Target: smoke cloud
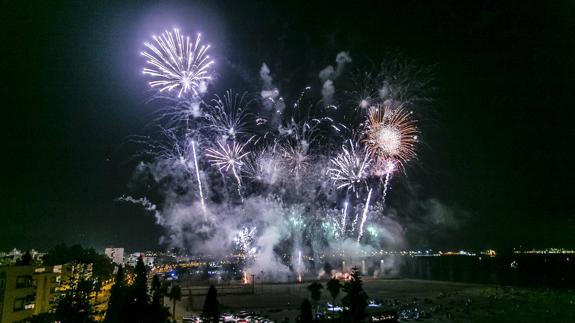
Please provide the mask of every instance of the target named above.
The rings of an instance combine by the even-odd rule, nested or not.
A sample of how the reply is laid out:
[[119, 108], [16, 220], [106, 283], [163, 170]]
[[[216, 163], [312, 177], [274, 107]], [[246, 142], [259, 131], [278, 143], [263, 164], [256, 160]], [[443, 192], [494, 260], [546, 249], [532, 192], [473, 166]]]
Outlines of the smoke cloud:
[[333, 99], [335, 91], [334, 81], [341, 76], [343, 72], [346, 64], [353, 62], [348, 52], [342, 51], [336, 55], [336, 65], [335, 69], [332, 65], [329, 65], [320, 71], [318, 76], [322, 84], [322, 92], [321, 92], [324, 104], [329, 105], [333, 104], [334, 100]]
[[280, 94], [279, 90], [273, 84], [273, 79], [271, 75], [271, 71], [266, 63], [263, 63], [260, 69], [259, 73], [262, 84], [262, 89], [260, 93], [262, 101], [263, 106], [268, 110], [276, 110], [280, 112], [285, 108], [285, 104], [278, 104]]

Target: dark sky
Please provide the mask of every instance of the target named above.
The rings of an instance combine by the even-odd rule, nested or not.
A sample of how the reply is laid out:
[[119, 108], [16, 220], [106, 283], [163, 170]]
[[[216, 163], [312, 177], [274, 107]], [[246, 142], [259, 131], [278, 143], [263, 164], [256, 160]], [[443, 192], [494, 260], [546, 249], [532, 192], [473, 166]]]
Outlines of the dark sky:
[[137, 134], [150, 122], [156, 105], [147, 103], [146, 86], [140, 75], [142, 60], [138, 54], [143, 41], [152, 33], [176, 26], [189, 32], [201, 31], [212, 45], [219, 76], [217, 90], [233, 85], [242, 70], [257, 80], [259, 65], [267, 61], [281, 89], [288, 93], [316, 81], [318, 71], [333, 61], [338, 51], [349, 50], [355, 61], [379, 60], [386, 51], [396, 50], [425, 64], [436, 64], [433, 116], [421, 162], [425, 173], [424, 185], [444, 202], [469, 212], [470, 218], [450, 247], [575, 246], [574, 132], [575, 46], [575, 3], [568, 1], [507, 2], [497, 1], [388, 1], [300, 4], [291, 1], [223, 2], [115, 1], [17, 1], [2, 1], [1, 13], [2, 47], [0, 56], [2, 105], [2, 153], [0, 229], [0, 251], [15, 247], [45, 249], [59, 242], [80, 243], [98, 248], [112, 244], [134, 249], [155, 248], [161, 231], [141, 209], [113, 201], [126, 191], [136, 161], [129, 157], [136, 151], [126, 143], [128, 135]]

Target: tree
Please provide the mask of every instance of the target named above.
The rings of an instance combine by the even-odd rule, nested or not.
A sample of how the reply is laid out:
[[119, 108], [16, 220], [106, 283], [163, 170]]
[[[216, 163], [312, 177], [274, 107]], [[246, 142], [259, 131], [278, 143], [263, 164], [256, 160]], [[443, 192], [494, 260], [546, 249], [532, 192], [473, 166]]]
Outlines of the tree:
[[311, 298], [316, 306], [316, 313], [317, 315], [317, 311], [318, 303], [321, 298], [321, 292], [323, 288], [322, 284], [318, 282], [312, 282], [307, 288], [310, 293]]
[[42, 314], [35, 315], [30, 319], [30, 323], [52, 323], [56, 321], [56, 318], [54, 313], [40, 313]]
[[339, 280], [335, 278], [331, 278], [327, 283], [326, 286], [333, 300], [333, 306], [335, 306], [336, 300], [340, 292], [342, 286]]
[[72, 262], [75, 262], [87, 264], [93, 264], [92, 271], [93, 276], [103, 280], [109, 279], [113, 275], [114, 265], [110, 262], [109, 258], [104, 255], [98, 254], [93, 248], [85, 249], [79, 245], [74, 245], [69, 247], [64, 244], [60, 244], [49, 250], [47, 254], [43, 256], [42, 260], [44, 265], [49, 266], [60, 265]]
[[168, 295], [170, 300], [173, 302], [172, 309], [172, 316], [175, 321], [175, 314], [176, 302], [181, 300], [182, 294], [181, 289], [179, 285], [173, 285]]
[[157, 274], [153, 276], [151, 285], [152, 299], [150, 306], [150, 310], [151, 312], [149, 316], [151, 322], [167, 322], [170, 315], [169, 309], [163, 306], [163, 299], [166, 293], [162, 288], [162, 281], [161, 283], [160, 278]]
[[[163, 296], [167, 295], [169, 290], [169, 283], [165, 280], [164, 279], [161, 283], [160, 291]], [[161, 301], [162, 307], [164, 304], [164, 297], [161, 297]]]
[[145, 307], [148, 303], [147, 282], [147, 270], [144, 263], [141, 255], [140, 255], [137, 262], [134, 270], [135, 278], [134, 282], [132, 286], [132, 290], [135, 304], [137, 307], [141, 308]]
[[[152, 303], [149, 303], [147, 294], [142, 296], [141, 293], [147, 291], [147, 282], [141, 278], [146, 276], [146, 267], [137, 266], [135, 281], [131, 286], [126, 286], [124, 280], [124, 274], [121, 265], [117, 272], [115, 282], [112, 288], [109, 300], [108, 308], [104, 322], [109, 323], [163, 323], [168, 322], [170, 314], [168, 309], [159, 303], [157, 292], [158, 288], [154, 287], [152, 289], [155, 293]], [[160, 282], [158, 277], [152, 281], [152, 285], [157, 286]]]
[[80, 280], [75, 283], [73, 283], [71, 288], [58, 300], [55, 311], [55, 315], [56, 321], [63, 323], [90, 323], [95, 322], [92, 317], [93, 313], [93, 309], [90, 303], [90, 295], [92, 291], [93, 282], [88, 280]]
[[16, 263], [16, 265], [23, 266], [27, 266], [32, 265], [32, 257], [30, 253], [30, 251], [26, 251]]
[[319, 301], [321, 298], [321, 290], [323, 289], [323, 285], [321, 283], [317, 282], [312, 282], [307, 288], [311, 295], [311, 299], [315, 302], [319, 302]]
[[95, 302], [93, 303], [97, 304], [98, 302], [98, 297], [102, 287], [102, 281], [100, 279], [96, 278], [94, 282], [95, 300]]
[[344, 313], [347, 319], [351, 322], [363, 322], [365, 315], [366, 308], [368, 304], [368, 296], [363, 289], [359, 267], [353, 267], [350, 281], [344, 284], [343, 289], [347, 294], [341, 299], [345, 309]]
[[158, 275], [156, 273], [153, 277], [151, 285], [152, 299], [152, 304], [157, 304], [157, 305], [161, 304], [161, 300], [164, 296], [162, 293], [162, 284]]
[[211, 285], [207, 293], [202, 312], [202, 317], [204, 321], [210, 323], [210, 322], [215, 323], [219, 322], [219, 303], [217, 297], [217, 291], [215, 287]]
[[312, 305], [308, 299], [304, 299], [300, 307], [300, 314], [298, 320], [299, 323], [310, 323], [313, 321], [312, 306]]
[[127, 299], [128, 295], [124, 280], [124, 274], [123, 267], [119, 265], [116, 275], [114, 284], [111, 289], [106, 315], [104, 321], [108, 323], [118, 323], [123, 322], [124, 314], [126, 309], [127, 303]]

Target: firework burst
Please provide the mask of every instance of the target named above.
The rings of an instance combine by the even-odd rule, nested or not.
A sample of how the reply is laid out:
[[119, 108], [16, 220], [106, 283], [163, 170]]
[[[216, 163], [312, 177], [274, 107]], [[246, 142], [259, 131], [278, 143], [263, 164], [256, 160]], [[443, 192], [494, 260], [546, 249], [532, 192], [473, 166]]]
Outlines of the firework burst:
[[212, 103], [209, 107], [209, 113], [206, 114], [206, 118], [209, 122], [209, 128], [215, 133], [225, 140], [230, 139], [235, 140], [237, 136], [247, 133], [248, 120], [247, 119], [248, 116], [245, 110], [247, 106], [251, 101], [246, 99], [246, 95], [245, 93], [241, 95], [237, 94], [234, 95], [232, 91], [227, 91], [225, 95], [222, 98], [216, 95], [216, 98], [212, 100]]
[[287, 144], [282, 148], [282, 156], [287, 169], [289, 170], [289, 172], [298, 176], [305, 171], [310, 164], [309, 144], [306, 140], [302, 140]]
[[252, 246], [254, 239], [256, 231], [256, 227], [249, 228], [244, 226], [239, 232], [235, 239], [236, 248], [241, 252], [242, 256], [246, 258], [255, 256], [256, 252], [256, 248]]
[[418, 131], [415, 120], [411, 111], [404, 110], [402, 106], [393, 106], [388, 104], [383, 106], [375, 106], [370, 108], [364, 131], [365, 137], [363, 141], [372, 157], [376, 163], [376, 173], [385, 173], [389, 166], [389, 161], [392, 161], [394, 166], [402, 166], [407, 162], [416, 156], [415, 144], [418, 142]]
[[350, 79], [350, 83], [349, 89], [344, 90], [343, 94], [344, 96], [344, 101], [348, 104], [360, 110], [365, 111], [370, 107], [379, 102], [378, 86], [377, 77], [370, 72], [364, 72], [356, 71]]
[[368, 168], [371, 162], [371, 160], [368, 152], [359, 148], [357, 144], [350, 139], [347, 144], [342, 147], [342, 151], [334, 158], [330, 160], [331, 167], [326, 171], [338, 189], [345, 188], [354, 192], [358, 189], [360, 184], [364, 182], [368, 174]]
[[210, 45], [201, 45], [201, 39], [199, 33], [195, 41], [191, 40], [189, 36], [181, 35], [178, 29], [174, 29], [174, 32], [166, 31], [159, 36], [153, 36], [153, 42], [144, 42], [145, 50], [141, 53], [146, 59], [147, 67], [143, 69], [143, 74], [150, 77], [149, 86], [161, 92], [177, 92], [177, 98], [188, 95], [197, 96], [204, 92], [207, 84], [211, 80], [210, 71], [213, 62], [207, 53]]
[[212, 165], [222, 172], [232, 172], [238, 184], [238, 192], [240, 192], [241, 186], [241, 179], [240, 174], [245, 164], [245, 159], [250, 153], [250, 151], [246, 151], [245, 148], [249, 141], [243, 144], [235, 142], [231, 144], [218, 142], [216, 148], [208, 148], [205, 155], [206, 155]]
[[338, 104], [326, 106], [318, 100], [320, 93], [307, 87], [297, 96], [287, 96], [285, 103], [273, 83], [269, 72], [259, 74], [264, 84], [261, 92], [262, 100], [251, 100], [249, 95], [229, 91], [210, 100], [203, 97], [210, 79], [212, 62], [207, 54], [209, 46], [201, 45], [199, 36], [192, 41], [176, 30], [165, 32], [145, 45], [146, 64], [143, 72], [154, 92], [153, 98], [169, 102], [157, 120], [164, 136], [158, 141], [148, 139], [147, 151], [154, 154], [150, 165], [138, 166], [141, 181], [154, 181], [164, 195], [159, 208], [147, 200], [125, 198], [120, 200], [139, 204], [155, 214], [158, 222], [164, 226], [170, 243], [199, 250], [227, 254], [232, 247], [249, 260], [242, 260], [246, 281], [251, 269], [277, 271], [276, 263], [279, 258], [301, 277], [308, 259], [318, 259], [332, 248], [355, 251], [357, 247], [368, 244], [382, 249], [384, 241], [377, 237], [377, 227], [388, 219], [382, 216], [396, 173], [404, 170], [406, 163], [415, 158], [419, 132], [414, 116], [408, 109], [423, 101], [419, 96], [425, 86], [413, 88], [408, 82], [413, 73], [403, 65], [392, 64], [392, 68], [357, 73], [345, 93], [335, 92]]
[[274, 184], [283, 179], [284, 173], [284, 169], [281, 159], [275, 151], [275, 146], [271, 148], [266, 148], [258, 152], [252, 153], [247, 160], [244, 168], [243, 169], [245, 175], [255, 181], [270, 184]]

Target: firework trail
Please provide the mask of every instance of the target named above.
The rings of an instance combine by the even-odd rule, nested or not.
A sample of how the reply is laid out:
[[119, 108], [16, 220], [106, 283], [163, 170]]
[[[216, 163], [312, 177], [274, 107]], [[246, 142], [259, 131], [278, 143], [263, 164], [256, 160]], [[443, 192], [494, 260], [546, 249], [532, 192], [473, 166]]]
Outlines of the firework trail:
[[195, 147], [196, 144], [195, 141], [192, 141], [192, 149], [194, 161], [195, 171], [196, 176], [198, 184], [198, 190], [200, 195], [200, 199], [202, 207], [203, 214], [204, 216], [204, 220], [206, 220], [207, 215], [204, 197], [203, 193], [202, 184], [200, 176], [197, 158], [197, 155]]
[[341, 230], [341, 236], [345, 236], [345, 234], [347, 215], [348, 204], [347, 200], [344, 204], [344, 208], [342, 212]]
[[362, 219], [360, 224], [358, 236], [357, 238], [357, 242], [359, 242], [363, 234], [363, 228], [365, 223], [367, 219], [367, 214], [370, 202], [372, 191], [372, 189], [370, 189], [368, 193], [367, 199], [365, 205], [364, 204], [364, 209], [362, 213]]
[[385, 173], [385, 177], [383, 190], [382, 197], [382, 203], [384, 207], [385, 205], [385, 200], [386, 198], [389, 185], [392, 175], [395, 169], [395, 165], [392, 161], [388, 161], [386, 166]]
[[196, 97], [206, 90], [207, 82], [211, 80], [210, 71], [210, 67], [214, 64], [207, 53], [210, 45], [200, 45], [201, 41], [200, 33], [198, 34], [195, 41], [191, 41], [189, 36], [181, 35], [178, 29], [174, 29], [174, 32], [166, 31], [159, 36], [153, 36], [154, 42], [144, 42], [146, 50], [140, 53], [146, 58], [147, 67], [143, 69], [143, 74], [150, 77], [149, 85], [161, 92], [169, 91], [167, 92], [177, 91], [177, 97], [180, 98], [189, 94]]

